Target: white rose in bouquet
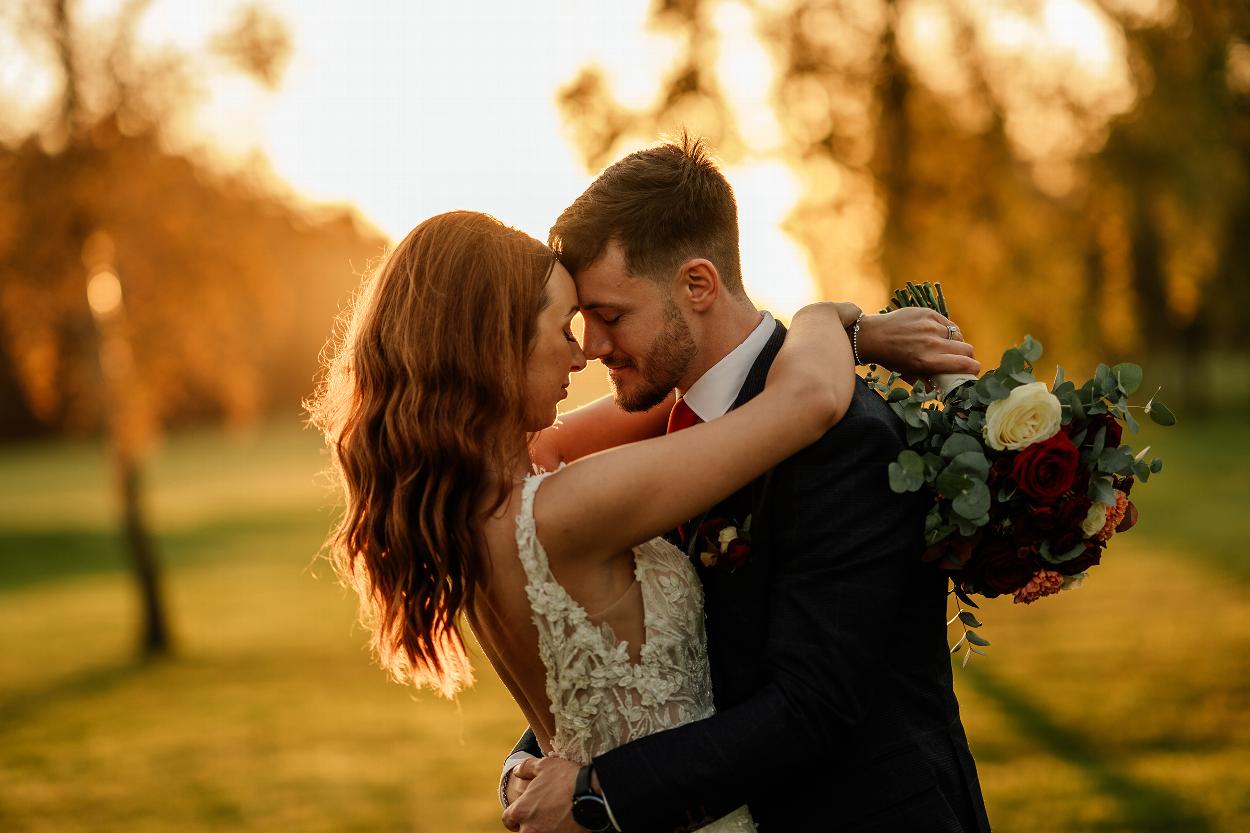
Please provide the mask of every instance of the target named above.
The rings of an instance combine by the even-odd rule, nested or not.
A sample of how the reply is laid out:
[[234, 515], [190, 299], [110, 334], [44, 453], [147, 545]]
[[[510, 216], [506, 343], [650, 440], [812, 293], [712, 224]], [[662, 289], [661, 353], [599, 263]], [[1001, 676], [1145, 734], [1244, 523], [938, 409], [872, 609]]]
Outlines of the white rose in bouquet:
[[1086, 538], [1092, 538], [1100, 532], [1106, 524], [1107, 516], [1108, 506], [1099, 502], [1094, 502], [1088, 511], [1087, 515], [1082, 524], [1082, 532]]
[[1015, 387], [1006, 399], [993, 402], [987, 408], [985, 416], [984, 436], [988, 444], [995, 450], [1017, 450], [1047, 439], [1059, 432], [1062, 420], [1062, 407], [1058, 398], [1041, 381]]

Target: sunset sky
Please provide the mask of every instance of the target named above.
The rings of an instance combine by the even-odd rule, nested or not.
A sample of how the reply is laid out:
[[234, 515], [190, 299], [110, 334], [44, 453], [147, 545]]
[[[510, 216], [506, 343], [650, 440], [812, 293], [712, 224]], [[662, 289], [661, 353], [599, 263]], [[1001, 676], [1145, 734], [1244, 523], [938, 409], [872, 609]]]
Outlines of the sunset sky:
[[[454, 208], [484, 209], [542, 239], [553, 219], [593, 178], [577, 157], [555, 102], [555, 91], [589, 62], [602, 66], [623, 104], [640, 107], [648, 104], [679, 45], [645, 28], [649, 0], [579, 3], [568, 0], [487, 0], [342, 3], [277, 0], [266, 4], [290, 26], [296, 51], [279, 87], [271, 92], [221, 67], [204, 78], [202, 103], [176, 131], [182, 144], [202, 147], [231, 165], [259, 152], [279, 178], [309, 200], [349, 203], [394, 239], [427, 216]], [[714, 16], [720, 36], [720, 72], [750, 150], [745, 161], [725, 169], [740, 201], [744, 269], [748, 288], [759, 304], [787, 316], [816, 294], [802, 252], [779, 227], [801, 190], [792, 173], [771, 154], [781, 139], [769, 103], [773, 64], [751, 28], [750, 13], [738, 2], [723, 2]], [[1024, 69], [1042, 60], [1083, 76], [1074, 87], [1114, 88], [1118, 45], [1086, 0], [1049, 0], [1033, 19], [1004, 3], [986, 3], [980, 11], [987, 39]], [[150, 47], [171, 45], [202, 54], [213, 34], [227, 27], [243, 3], [155, 0], [142, 22], [142, 41]], [[11, 31], [0, 31], [0, 102], [19, 120], [36, 117], [56, 89], [57, 80], [38, 56], [23, 53]], [[921, 53], [932, 50], [933, 83], [943, 85], [941, 52], [950, 44], [942, 7], [958, 0], [916, 0], [908, 5], [906, 32]], [[107, 18], [121, 4], [116, 0], [82, 0], [80, 13], [85, 21]], [[1020, 131], [1027, 141], [1055, 142], [1052, 123], [1043, 117]]]

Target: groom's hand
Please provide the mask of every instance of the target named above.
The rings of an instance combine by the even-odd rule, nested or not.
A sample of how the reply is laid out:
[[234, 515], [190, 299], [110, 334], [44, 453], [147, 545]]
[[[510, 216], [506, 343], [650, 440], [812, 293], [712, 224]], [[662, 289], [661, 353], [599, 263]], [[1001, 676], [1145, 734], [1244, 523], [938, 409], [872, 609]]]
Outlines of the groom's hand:
[[502, 821], [507, 830], [525, 833], [586, 833], [572, 818], [572, 800], [576, 778], [580, 767], [569, 761], [555, 756], [539, 759], [529, 759], [520, 764], [514, 772], [513, 780], [524, 779], [527, 785], [519, 797], [503, 812]]
[[877, 364], [908, 377], [921, 377], [941, 373], [967, 373], [975, 375], [980, 372], [980, 363], [975, 359], [973, 347], [962, 340], [961, 332], [952, 339], [948, 328], [955, 325], [952, 321], [933, 310], [913, 307], [896, 310], [885, 314], [867, 315], [861, 320], [858, 344], [860, 358], [867, 364]]

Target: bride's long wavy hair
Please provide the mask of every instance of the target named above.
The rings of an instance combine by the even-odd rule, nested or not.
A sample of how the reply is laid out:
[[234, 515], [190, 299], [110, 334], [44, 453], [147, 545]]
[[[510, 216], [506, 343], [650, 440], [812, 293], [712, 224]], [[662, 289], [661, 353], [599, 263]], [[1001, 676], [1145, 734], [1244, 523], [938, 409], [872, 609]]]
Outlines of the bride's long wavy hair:
[[330, 559], [341, 579], [359, 593], [361, 615], [379, 663], [398, 681], [429, 685], [447, 697], [473, 681], [460, 628], [461, 614], [471, 609], [486, 560], [482, 520], [505, 502], [519, 456], [525, 453], [525, 363], [535, 335], [537, 317], [547, 302], [546, 284], [556, 257], [544, 244], [486, 214], [460, 211], [435, 216], [415, 227], [365, 283], [327, 348], [325, 376], [307, 407], [314, 425], [323, 430], [330, 453], [332, 474], [342, 487], [347, 509], [327, 541]]

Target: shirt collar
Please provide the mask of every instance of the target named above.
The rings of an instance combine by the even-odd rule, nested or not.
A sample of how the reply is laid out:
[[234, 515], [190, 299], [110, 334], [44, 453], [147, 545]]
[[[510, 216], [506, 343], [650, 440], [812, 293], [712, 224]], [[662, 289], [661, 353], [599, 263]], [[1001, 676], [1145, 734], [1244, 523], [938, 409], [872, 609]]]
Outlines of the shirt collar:
[[774, 320], [770, 313], [764, 311], [760, 323], [740, 344], [700, 377], [681, 398], [702, 421], [706, 422], [724, 415], [734, 403], [752, 367], [774, 331]]

